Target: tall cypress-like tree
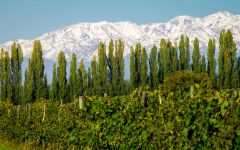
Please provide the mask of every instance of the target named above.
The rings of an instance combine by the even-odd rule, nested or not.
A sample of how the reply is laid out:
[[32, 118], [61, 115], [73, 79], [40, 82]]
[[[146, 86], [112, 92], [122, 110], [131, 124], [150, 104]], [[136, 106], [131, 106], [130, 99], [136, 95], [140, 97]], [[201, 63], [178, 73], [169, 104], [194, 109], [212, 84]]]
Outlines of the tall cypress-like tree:
[[[33, 88], [32, 92], [34, 92], [31, 94], [33, 99], [31, 100], [32, 102], [36, 100], [37, 99], [42, 98], [46, 98], [45, 95], [44, 91], [46, 87], [45, 88], [44, 79], [44, 60], [42, 56], [42, 48], [41, 44], [39, 40], [37, 40], [35, 41], [34, 42], [32, 56], [28, 65], [28, 69], [31, 65], [31, 70], [29, 69], [28, 71], [29, 77], [31, 75], [33, 76], [29, 78], [34, 78], [33, 79]], [[32, 73], [29, 72], [30, 71], [32, 71]], [[31, 79], [27, 79], [29, 80]]]
[[194, 46], [192, 59], [193, 63], [192, 66], [192, 70], [197, 73], [201, 72], [200, 71], [200, 53], [199, 46], [199, 42], [197, 38], [195, 38], [193, 45]]
[[44, 86], [43, 93], [43, 97], [46, 97], [44, 98], [49, 99], [49, 89], [47, 76], [45, 73], [44, 78], [44, 84], [43, 88]]
[[171, 72], [171, 52], [172, 46], [170, 41], [168, 40], [165, 47], [164, 48], [163, 55], [164, 61], [163, 60], [164, 64], [163, 62], [164, 66], [164, 78], [170, 74]]
[[206, 73], [207, 72], [206, 69], [206, 62], [204, 54], [201, 58], [200, 63], [200, 72]]
[[35, 101], [34, 86], [34, 78], [32, 65], [30, 65], [30, 58], [28, 62], [28, 67], [25, 72], [24, 88], [24, 101], [25, 105], [27, 103], [33, 102], [34, 99]]
[[154, 88], [157, 86], [158, 82], [158, 71], [157, 56], [157, 46], [155, 45], [154, 44], [151, 50], [149, 62], [150, 72], [150, 85], [153, 89]]
[[146, 51], [146, 49], [144, 48], [142, 48], [141, 61], [141, 85], [143, 85], [143, 86], [148, 84], [148, 57]]
[[87, 88], [88, 84], [87, 73], [85, 69], [85, 66], [82, 58], [80, 61], [79, 69], [81, 73], [81, 79], [82, 77], [81, 81], [82, 80], [81, 84], [82, 82], [81, 88], [82, 86], [82, 93], [79, 94], [83, 95], [84, 94]]
[[66, 61], [65, 54], [61, 51], [58, 56], [58, 64], [57, 73], [59, 88], [59, 92], [58, 94], [59, 100], [63, 100], [65, 102], [69, 102], [68, 97], [68, 92], [67, 90], [68, 88], [66, 76], [66, 64], [67, 66]]
[[88, 95], [92, 95], [94, 93], [92, 91], [93, 87], [92, 74], [91, 69], [89, 66], [87, 74], [88, 76], [88, 83], [87, 90], [86, 91]]
[[179, 68], [178, 57], [177, 49], [176, 46], [174, 47], [172, 47], [171, 52], [171, 70], [172, 72], [176, 72]]
[[159, 82], [163, 82], [164, 76], [164, 50], [166, 46], [166, 42], [165, 39], [161, 39], [160, 46], [160, 50], [158, 54], [158, 65], [159, 69], [158, 74], [159, 78]]
[[98, 71], [99, 73], [98, 69], [98, 65], [96, 60], [96, 56], [94, 55], [92, 60], [91, 63], [91, 67], [92, 77], [93, 85], [92, 83], [93, 87], [93, 94], [96, 95], [100, 95], [99, 90], [99, 85], [100, 87], [99, 82], [99, 78]]
[[219, 69], [219, 86], [222, 88], [231, 88], [235, 86], [234, 84], [235, 84], [234, 70], [236, 67], [237, 62], [236, 59], [236, 44], [233, 40], [233, 37], [231, 31], [229, 30], [228, 29], [226, 33], [223, 29], [223, 31], [221, 31], [219, 41], [219, 56], [218, 60], [219, 64], [218, 63]]
[[57, 72], [56, 68], [56, 64], [53, 64], [52, 79], [52, 86], [51, 95], [51, 99], [56, 101], [57, 99], [58, 101], [58, 88], [59, 90], [58, 85]]
[[12, 94], [12, 98], [11, 98], [14, 104], [20, 104], [21, 102], [21, 91], [22, 73], [21, 67], [23, 60], [23, 54], [20, 45], [14, 42], [12, 46], [11, 47], [11, 76]]
[[141, 83], [141, 52], [142, 54], [141, 49], [141, 44], [139, 43], [137, 43], [135, 47], [135, 68], [136, 72], [135, 70], [136, 74], [136, 87], [138, 87]]
[[225, 37], [225, 30], [223, 30], [220, 32], [219, 43], [219, 49], [218, 64], [218, 86], [221, 88], [223, 88], [224, 80], [224, 59], [225, 45], [224, 47], [225, 40], [224, 35]]
[[0, 55], [0, 100], [2, 97], [2, 90], [3, 80], [2, 76], [3, 72], [3, 63], [4, 53], [5, 53], [3, 48], [1, 48]]
[[99, 72], [99, 81], [100, 95], [102, 95], [108, 91], [108, 76], [107, 65], [106, 48], [105, 44], [104, 44], [100, 42], [98, 49], [98, 60], [99, 66], [98, 64]]
[[112, 86], [113, 79], [113, 73], [114, 69], [113, 71], [115, 61], [114, 58], [115, 60], [114, 55], [114, 43], [112, 39], [111, 39], [108, 46], [108, 66], [109, 70], [108, 72], [109, 84], [110, 82], [112, 88], [113, 84]]
[[185, 42], [184, 37], [182, 34], [180, 37], [179, 47], [180, 53], [179, 59], [180, 63], [180, 70], [185, 70], [186, 66], [185, 68], [186, 57]]
[[238, 89], [240, 86], [240, 57], [238, 57], [237, 60], [237, 68], [236, 66], [237, 70], [237, 78], [238, 76], [237, 85]]
[[187, 35], [185, 38], [184, 47], [185, 45], [185, 60], [184, 67], [185, 65], [185, 70], [190, 70], [190, 56], [189, 43], [189, 39]]
[[208, 42], [207, 57], [208, 62], [207, 67], [207, 73], [209, 74], [211, 79], [212, 79], [214, 87], [215, 86], [217, 86], [216, 70], [216, 66], [215, 53], [215, 41], [214, 39], [210, 39]]
[[121, 95], [125, 93], [124, 75], [124, 59], [123, 55], [124, 51], [124, 42], [122, 40], [118, 40], [118, 42], [115, 56], [116, 56], [115, 60], [116, 64], [115, 65], [119, 66], [117, 67], [116, 67], [118, 71], [117, 76], [118, 76], [119, 86], [118, 91], [119, 89], [119, 94]]
[[74, 53], [73, 52], [72, 57], [70, 68], [69, 84], [69, 91], [70, 89], [69, 93], [71, 101], [72, 99], [77, 97], [77, 91], [78, 93], [77, 85], [78, 81], [77, 80], [77, 69], [76, 54]]
[[136, 78], [137, 73], [136, 73], [135, 58], [135, 53], [133, 47], [131, 47], [130, 50], [130, 89], [133, 90], [134, 90], [134, 89], [136, 86], [136, 80], [137, 76]]
[[224, 65], [224, 87], [227, 88], [233, 88], [235, 85], [235, 76], [234, 76], [236, 68], [237, 63], [236, 56], [236, 44], [233, 40], [233, 38], [232, 34], [230, 30], [227, 30], [226, 34], [225, 35], [225, 49], [224, 60], [225, 58]]
[[1, 81], [2, 81], [1, 86], [1, 99], [4, 100], [11, 100], [12, 96], [12, 93], [11, 78], [10, 61], [9, 53], [6, 51], [5, 50], [3, 57], [1, 59], [2, 64], [2, 68]]

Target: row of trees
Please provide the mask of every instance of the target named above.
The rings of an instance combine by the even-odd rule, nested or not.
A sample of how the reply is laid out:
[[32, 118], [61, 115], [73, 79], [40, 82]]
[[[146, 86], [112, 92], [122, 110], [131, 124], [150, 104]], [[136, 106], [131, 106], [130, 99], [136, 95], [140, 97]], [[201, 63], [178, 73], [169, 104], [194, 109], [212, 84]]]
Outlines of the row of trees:
[[7, 51], [1, 50], [0, 57], [0, 90], [1, 99], [11, 99], [14, 104], [32, 102], [39, 98], [43, 98], [57, 100], [62, 100], [68, 102], [81, 95], [98, 95], [102, 96], [106, 94], [113, 96], [125, 94], [139, 86], [148, 86], [155, 88], [158, 84], [163, 82], [163, 79], [172, 73], [178, 70], [191, 70], [197, 73], [204, 72], [208, 73], [213, 82], [214, 88], [236, 88], [240, 86], [240, 58], [236, 56], [236, 45], [230, 30], [222, 30], [220, 34], [219, 43], [218, 70], [218, 75], [216, 71], [217, 62], [215, 58], [215, 39], [210, 39], [208, 43], [207, 54], [207, 59], [204, 55], [200, 55], [199, 41], [196, 37], [193, 42], [193, 52], [190, 57], [189, 37], [181, 35], [179, 44], [173, 43], [170, 40], [162, 39], [160, 43], [160, 50], [154, 44], [151, 50], [149, 58], [145, 48], [138, 42], [130, 51], [130, 81], [124, 79], [124, 60], [123, 56], [124, 48], [124, 43], [120, 40], [115, 41], [111, 40], [107, 47], [104, 43], [100, 43], [98, 49], [98, 57], [94, 56], [91, 61], [90, 67], [86, 70], [83, 60], [81, 58], [79, 66], [75, 53], [72, 56], [70, 67], [70, 74], [68, 78], [66, 69], [67, 63], [64, 52], [60, 51], [57, 63], [53, 65], [52, 76], [52, 83], [50, 87], [47, 82], [47, 77], [44, 73], [44, 60], [42, 56], [42, 49], [40, 41], [34, 41], [32, 56], [29, 60], [28, 66], [25, 72], [25, 76], [24, 85], [22, 85], [21, 66], [23, 60], [23, 56], [21, 48], [19, 44], [13, 43], [11, 50], [11, 58]]

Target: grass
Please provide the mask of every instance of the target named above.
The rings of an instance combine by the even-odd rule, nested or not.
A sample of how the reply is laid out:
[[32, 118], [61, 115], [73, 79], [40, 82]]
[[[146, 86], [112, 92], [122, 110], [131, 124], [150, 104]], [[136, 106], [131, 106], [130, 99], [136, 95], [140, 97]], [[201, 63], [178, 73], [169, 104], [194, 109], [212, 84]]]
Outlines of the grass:
[[14, 143], [16, 142], [6, 140], [4, 137], [0, 136], [0, 150], [24, 150], [27, 149], [23, 146], [25, 145]]

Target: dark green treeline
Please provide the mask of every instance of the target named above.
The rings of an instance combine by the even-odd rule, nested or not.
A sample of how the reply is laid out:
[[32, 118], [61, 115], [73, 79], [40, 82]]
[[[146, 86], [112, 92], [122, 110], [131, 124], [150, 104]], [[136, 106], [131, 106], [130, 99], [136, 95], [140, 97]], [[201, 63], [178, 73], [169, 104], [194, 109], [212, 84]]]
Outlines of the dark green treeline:
[[[130, 48], [130, 80], [124, 80], [124, 42], [121, 40], [110, 40], [109, 44], [101, 43], [99, 44], [97, 56], [93, 56], [89, 68], [85, 68], [83, 60], [77, 60], [76, 55], [73, 53], [70, 65], [70, 73], [68, 79], [66, 69], [67, 63], [65, 55], [62, 51], [59, 53], [57, 63], [52, 66], [52, 84], [48, 86], [47, 77], [44, 73], [44, 60], [42, 56], [42, 48], [41, 44], [38, 40], [34, 42], [33, 51], [26, 70], [24, 84], [22, 85], [21, 67], [23, 59], [22, 49], [19, 44], [13, 43], [11, 50], [11, 56], [1, 48], [0, 55], [0, 96], [1, 100], [10, 100], [15, 104], [21, 104], [31, 102], [41, 98], [56, 100], [61, 100], [66, 103], [82, 95], [94, 95], [103, 96], [108, 95], [112, 96], [128, 94], [131, 91], [140, 86], [149, 86], [154, 89], [158, 84], [163, 82], [164, 78], [170, 74], [178, 70], [191, 70], [197, 73], [208, 73], [212, 81], [215, 88], [225, 89], [226, 88], [240, 88], [240, 58], [236, 56], [237, 48], [230, 30], [222, 30], [219, 39], [219, 55], [217, 59], [215, 55], [216, 46], [214, 38], [209, 40], [206, 56], [200, 54], [199, 42], [197, 36], [191, 44], [193, 45], [193, 52], [190, 57], [190, 42], [188, 36], [181, 35], [178, 43], [173, 43], [167, 39], [162, 39], [159, 46], [153, 45], [148, 56], [146, 49], [139, 43]], [[218, 75], [216, 70], [218, 70]]]

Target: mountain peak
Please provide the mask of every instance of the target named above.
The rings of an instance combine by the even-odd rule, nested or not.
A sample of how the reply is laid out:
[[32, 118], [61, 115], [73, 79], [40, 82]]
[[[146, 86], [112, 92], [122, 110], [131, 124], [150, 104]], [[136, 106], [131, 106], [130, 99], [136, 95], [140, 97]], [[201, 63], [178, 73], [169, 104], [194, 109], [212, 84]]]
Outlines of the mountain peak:
[[[124, 55], [129, 55], [129, 47], [134, 45], [139, 42], [141, 42], [143, 46], [150, 50], [153, 44], [159, 45], [159, 41], [163, 38], [169, 39], [173, 42], [178, 42], [180, 35], [183, 34], [188, 35], [191, 42], [195, 37], [199, 37], [200, 47], [206, 49], [208, 40], [212, 38], [218, 39], [219, 33], [222, 29], [231, 29], [234, 37], [237, 44], [240, 45], [240, 17], [237, 15], [233, 15], [229, 12], [221, 11], [223, 12], [218, 12], [203, 18], [197, 18], [185, 15], [176, 17], [165, 23], [156, 23], [139, 25], [128, 21], [112, 22], [104, 21], [92, 23], [87, 22], [63, 27], [52, 32], [43, 34], [43, 35], [37, 38], [41, 40], [44, 56], [46, 59], [55, 60], [57, 59], [57, 54], [62, 50], [66, 53], [66, 58], [71, 59], [72, 53], [76, 54], [78, 59], [82, 58], [86, 61], [90, 60], [94, 53], [96, 53], [97, 47], [100, 41], [108, 43], [110, 39], [122, 39], [125, 43], [125, 51]], [[22, 46], [23, 52], [25, 57], [31, 57], [33, 42], [36, 39], [30, 40], [26, 40], [22, 39], [20, 40], [15, 40]], [[10, 41], [0, 45], [0, 48], [10, 51], [10, 48], [13, 41]]]

